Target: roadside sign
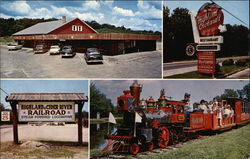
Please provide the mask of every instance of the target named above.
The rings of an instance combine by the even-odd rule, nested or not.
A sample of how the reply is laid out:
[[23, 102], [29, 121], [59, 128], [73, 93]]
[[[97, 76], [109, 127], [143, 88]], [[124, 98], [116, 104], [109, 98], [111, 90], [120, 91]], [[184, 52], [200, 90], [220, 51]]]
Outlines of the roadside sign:
[[199, 73], [214, 74], [215, 72], [215, 67], [216, 63], [215, 52], [211, 51], [201, 51], [203, 52], [198, 52], [198, 71]]
[[19, 102], [18, 105], [18, 117], [19, 121], [75, 121], [75, 103], [73, 102]]
[[205, 3], [199, 10], [197, 15], [196, 18], [197, 27], [201, 36], [210, 36], [217, 35], [220, 33], [219, 26], [222, 25], [223, 25], [224, 17], [223, 12], [222, 12], [220, 7], [214, 3]]
[[1, 111], [1, 121], [10, 121], [10, 111]]

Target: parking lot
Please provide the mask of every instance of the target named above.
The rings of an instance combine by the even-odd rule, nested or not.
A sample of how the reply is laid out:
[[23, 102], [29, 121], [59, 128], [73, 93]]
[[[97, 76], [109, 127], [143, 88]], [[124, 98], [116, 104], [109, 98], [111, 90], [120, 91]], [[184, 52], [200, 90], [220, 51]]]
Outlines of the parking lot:
[[71, 58], [63, 58], [59, 55], [49, 55], [48, 53], [42, 54], [34, 54], [32, 48], [22, 48], [21, 50], [11, 51], [8, 50], [6, 45], [0, 45], [1, 53], [1, 78], [161, 78], [162, 74], [161, 55], [161, 50], [146, 52], [141, 52], [121, 55], [113, 56], [104, 56], [103, 64], [93, 64], [87, 65], [83, 53], [77, 53], [75, 57]]

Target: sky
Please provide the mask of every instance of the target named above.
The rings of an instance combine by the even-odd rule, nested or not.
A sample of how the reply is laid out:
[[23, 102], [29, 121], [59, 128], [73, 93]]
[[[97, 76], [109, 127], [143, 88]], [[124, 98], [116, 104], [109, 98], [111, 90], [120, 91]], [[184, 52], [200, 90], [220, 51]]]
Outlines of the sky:
[[[182, 100], [185, 93], [191, 93], [191, 102], [200, 102], [201, 98], [207, 101], [211, 101], [215, 96], [223, 94], [225, 89], [235, 89], [233, 90], [241, 89], [250, 82], [247, 80], [139, 80], [138, 82], [143, 85], [141, 99], [148, 99], [151, 95], [156, 101], [159, 98], [161, 89], [165, 89], [165, 95], [168, 97], [172, 97], [172, 100]], [[123, 95], [123, 90], [129, 89], [129, 87], [133, 82], [133, 80], [96, 80], [92, 81], [99, 90], [107, 96], [107, 98], [111, 99], [113, 104], [116, 106], [117, 101], [117, 97]]]
[[81, 20], [90, 21], [94, 20], [101, 24], [105, 23], [112, 24], [116, 26], [124, 26], [133, 30], [146, 30], [161, 31], [162, 3], [159, 1], [116, 1], [112, 0], [84, 1], [51, 1], [45, 0], [47, 1], [0, 1], [0, 17], [5, 18], [17, 18], [15, 19], [24, 18], [60, 18], [65, 15], [68, 18], [73, 18], [77, 17], [81, 19]]
[[[223, 0], [217, 1], [219, 0], [214, 0], [216, 3], [231, 13], [243, 21], [248, 24], [248, 25], [245, 24], [241, 22], [223, 10], [224, 16], [224, 24], [230, 24], [234, 25], [235, 24], [239, 25], [243, 25], [249, 28], [249, 2], [248, 0], [240, 0], [236, 1], [228, 0]], [[163, 4], [169, 8], [171, 12], [171, 14], [173, 10], [178, 7], [182, 8], [186, 8], [193, 12], [198, 12], [199, 8], [206, 2], [209, 2], [209, 0], [197, 1], [175, 1], [172, 0], [168, 1], [164, 1]]]
[[[12, 93], [84, 93], [87, 97], [88, 95], [88, 81], [86, 80], [1, 80], [1, 89], [2, 89], [9, 94]], [[5, 101], [6, 94], [1, 90], [1, 103], [3, 103], [5, 107], [10, 109], [11, 108], [9, 103]], [[84, 105], [83, 110], [88, 111], [88, 103], [87, 101]]]

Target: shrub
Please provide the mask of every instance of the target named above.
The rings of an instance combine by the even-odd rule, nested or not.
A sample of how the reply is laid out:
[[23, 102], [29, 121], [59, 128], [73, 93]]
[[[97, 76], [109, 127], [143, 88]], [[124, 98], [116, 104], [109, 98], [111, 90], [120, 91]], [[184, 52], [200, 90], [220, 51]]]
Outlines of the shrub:
[[222, 66], [229, 66], [234, 65], [234, 60], [232, 59], [226, 59], [228, 60], [224, 60], [222, 63]]
[[247, 60], [248, 59], [240, 59], [235, 62], [236, 66], [246, 66]]

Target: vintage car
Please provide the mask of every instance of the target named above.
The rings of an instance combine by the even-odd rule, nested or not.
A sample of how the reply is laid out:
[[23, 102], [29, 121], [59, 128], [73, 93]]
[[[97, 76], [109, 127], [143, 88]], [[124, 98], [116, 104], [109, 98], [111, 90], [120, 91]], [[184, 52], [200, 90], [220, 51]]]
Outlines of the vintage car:
[[12, 43], [8, 43], [7, 46], [8, 50], [17, 50], [22, 49], [22, 45], [18, 45], [18, 43], [10, 42]]
[[99, 50], [96, 48], [88, 48], [85, 54], [85, 59], [87, 63], [94, 62], [101, 62], [102, 64], [103, 60], [103, 57]]
[[64, 46], [60, 52], [61, 56], [64, 57], [72, 57], [76, 55], [76, 52], [75, 54], [74, 50], [72, 46]]
[[60, 54], [60, 47], [57, 45], [53, 45], [50, 47], [49, 54], [51, 55], [55, 55]]
[[39, 54], [47, 52], [47, 50], [44, 45], [35, 45], [37, 46], [33, 49], [35, 54]]

